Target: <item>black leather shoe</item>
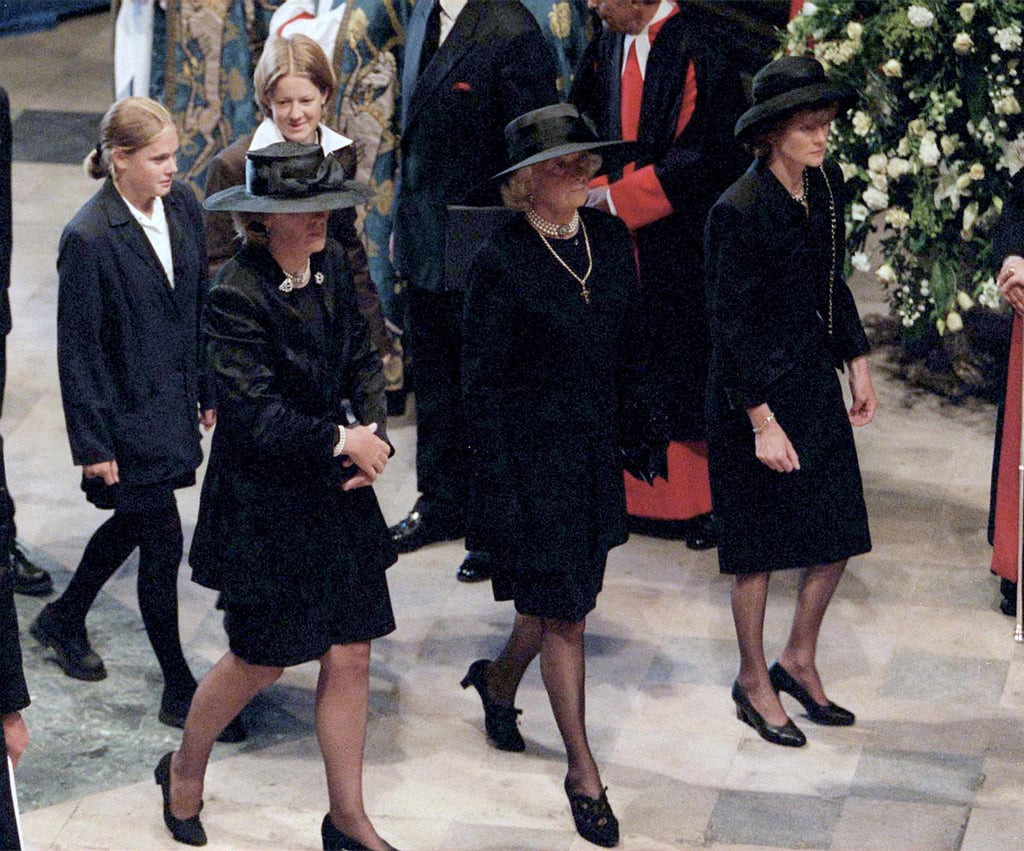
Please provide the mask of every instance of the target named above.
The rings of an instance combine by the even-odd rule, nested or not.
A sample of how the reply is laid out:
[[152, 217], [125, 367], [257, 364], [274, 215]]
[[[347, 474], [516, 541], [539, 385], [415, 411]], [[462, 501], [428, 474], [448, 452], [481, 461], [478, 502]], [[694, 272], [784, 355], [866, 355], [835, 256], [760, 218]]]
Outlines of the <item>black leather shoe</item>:
[[768, 724], [751, 703], [745, 691], [736, 680], [733, 685], [732, 695], [736, 708], [737, 718], [751, 726], [762, 738], [771, 743], [791, 747], [803, 747], [806, 743], [806, 737], [789, 718], [785, 724], [780, 726]]
[[465, 534], [461, 523], [443, 522], [432, 519], [415, 507], [403, 520], [389, 528], [389, 534], [399, 553], [409, 553], [429, 544], [462, 538]]
[[10, 557], [10, 562], [13, 590], [17, 593], [30, 596], [49, 596], [53, 591], [53, 581], [49, 573], [36, 565], [29, 559], [23, 547], [15, 540]]
[[474, 583], [491, 579], [491, 557], [490, 553], [478, 551], [468, 551], [463, 562], [457, 571], [456, 576], [458, 581], [466, 583]]
[[477, 691], [482, 701], [485, 717], [485, 729], [488, 738], [497, 749], [512, 752], [521, 752], [525, 750], [525, 743], [518, 729], [517, 717], [523, 711], [514, 707], [496, 703], [490, 696], [486, 681], [486, 670], [491, 662], [485, 658], [472, 663], [465, 677], [461, 680], [460, 685], [464, 689], [472, 685]]
[[[322, 840], [324, 851], [370, 851], [369, 847], [339, 831], [332, 822], [329, 813], [324, 816], [321, 828]], [[398, 851], [393, 846], [387, 844], [388, 851]]]
[[[158, 715], [158, 720], [165, 725], [179, 729], [183, 729], [191, 701], [191, 695], [184, 698], [173, 695], [164, 690]], [[217, 738], [216, 742], [227, 743], [239, 743], [247, 740], [247, 730], [240, 714], [227, 725]]]
[[565, 782], [565, 789], [570, 805], [577, 832], [586, 840], [601, 847], [615, 847], [619, 841], [619, 823], [611, 808], [606, 795], [607, 789], [602, 790], [600, 797], [596, 799], [574, 791], [570, 788], [568, 778]]
[[855, 722], [855, 714], [831, 701], [823, 705], [816, 703], [808, 691], [797, 681], [776, 661], [769, 670], [769, 674], [772, 686], [777, 693], [786, 692], [796, 699], [803, 705], [808, 719], [817, 724], [829, 726], [852, 726]]
[[684, 532], [684, 538], [687, 548], [695, 550], [703, 550], [716, 547], [718, 543], [717, 534], [713, 514], [709, 513], [696, 516], [687, 521]]
[[45, 606], [29, 627], [30, 634], [43, 645], [52, 649], [57, 663], [69, 677], [87, 681], [99, 681], [105, 679], [107, 674], [102, 660], [91, 647], [84, 624], [79, 626], [72, 626], [63, 622], [52, 603]]
[[[161, 759], [154, 771], [154, 779], [157, 785], [161, 787], [163, 799], [163, 815], [165, 823], [172, 836], [176, 841], [193, 846], [204, 846], [208, 841], [198, 813], [194, 816], [186, 819], [179, 819], [173, 816], [170, 807], [170, 773], [172, 752], [168, 752]], [[200, 803], [200, 812], [203, 807]]]

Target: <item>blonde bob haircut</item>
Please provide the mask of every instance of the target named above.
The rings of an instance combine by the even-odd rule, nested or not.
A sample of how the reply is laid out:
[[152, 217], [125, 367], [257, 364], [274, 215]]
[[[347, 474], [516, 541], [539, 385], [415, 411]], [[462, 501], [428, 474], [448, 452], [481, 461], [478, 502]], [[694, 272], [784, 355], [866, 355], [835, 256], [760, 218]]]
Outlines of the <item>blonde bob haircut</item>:
[[131, 96], [117, 101], [107, 110], [100, 124], [100, 140], [96, 147], [84, 158], [83, 165], [86, 175], [94, 179], [102, 179], [112, 173], [111, 152], [115, 149], [131, 154], [149, 144], [168, 127], [175, 127], [172, 116], [163, 105], [147, 97]]
[[337, 81], [329, 59], [319, 44], [310, 37], [300, 34], [290, 36], [273, 38], [267, 41], [254, 72], [255, 97], [265, 116], [270, 117], [273, 91], [278, 81], [284, 76], [298, 76], [307, 78], [322, 92], [326, 100], [330, 100], [337, 88]]
[[[545, 161], [521, 168], [512, 173], [500, 190], [502, 200], [505, 206], [518, 212], [524, 212], [533, 208], [532, 183], [534, 169]], [[580, 163], [589, 178], [593, 177], [602, 166], [602, 157], [595, 153], [586, 152], [581, 158]], [[581, 156], [571, 154], [567, 156]]]

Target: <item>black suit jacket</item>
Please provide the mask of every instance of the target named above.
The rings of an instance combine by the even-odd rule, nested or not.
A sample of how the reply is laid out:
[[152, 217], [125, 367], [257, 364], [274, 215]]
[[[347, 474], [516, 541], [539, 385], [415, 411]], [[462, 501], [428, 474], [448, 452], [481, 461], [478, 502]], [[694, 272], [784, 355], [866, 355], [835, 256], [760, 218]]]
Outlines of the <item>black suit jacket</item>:
[[[535, 19], [518, 0], [469, 0], [447, 38], [419, 75], [426, 21], [432, 2], [419, 0], [409, 22], [402, 81], [402, 119], [400, 175], [393, 215], [395, 266], [415, 286], [435, 292], [444, 286], [445, 205], [464, 202], [472, 191], [506, 166], [506, 150], [503, 133], [505, 124], [522, 113], [557, 101], [555, 59]], [[499, 204], [496, 185], [475, 200]]]
[[171, 235], [175, 279], [173, 291], [149, 240], [108, 177], [103, 187], [88, 201], [65, 228], [59, 245], [58, 366], [67, 428], [75, 465], [86, 465], [116, 459], [123, 484], [140, 485], [171, 481], [195, 470], [201, 460], [197, 405], [213, 407], [211, 396], [201, 388], [198, 354], [198, 323], [206, 286], [206, 260], [201, 208], [190, 188], [177, 183], [163, 201]]

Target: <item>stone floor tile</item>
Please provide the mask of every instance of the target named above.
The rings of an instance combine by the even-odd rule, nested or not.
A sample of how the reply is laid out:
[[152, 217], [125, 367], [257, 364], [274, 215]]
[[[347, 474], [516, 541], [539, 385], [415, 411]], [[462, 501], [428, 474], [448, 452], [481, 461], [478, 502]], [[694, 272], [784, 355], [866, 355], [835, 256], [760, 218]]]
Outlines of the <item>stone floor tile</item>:
[[903, 851], [908, 848], [917, 851], [955, 851], [960, 848], [969, 811], [966, 806], [900, 802], [851, 797], [844, 802], [842, 812], [830, 847], [836, 851]]
[[750, 792], [730, 789], [721, 792], [711, 817], [708, 829], [708, 842], [713, 845], [743, 844], [796, 849], [829, 847], [841, 810], [841, 801], [829, 801], [809, 796]]

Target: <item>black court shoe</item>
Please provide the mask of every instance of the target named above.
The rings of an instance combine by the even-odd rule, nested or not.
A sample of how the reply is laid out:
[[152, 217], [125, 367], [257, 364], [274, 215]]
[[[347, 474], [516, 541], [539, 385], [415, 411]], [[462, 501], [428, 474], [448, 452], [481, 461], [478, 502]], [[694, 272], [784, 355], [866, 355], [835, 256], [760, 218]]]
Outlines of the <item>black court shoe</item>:
[[490, 696], [486, 681], [486, 669], [491, 664], [490, 660], [482, 659], [473, 662], [460, 684], [464, 690], [472, 685], [477, 691], [482, 701], [485, 717], [485, 729], [488, 738], [498, 749], [511, 752], [521, 752], [525, 750], [525, 743], [518, 729], [517, 716], [521, 714], [522, 710], [496, 703]]
[[769, 724], [753, 706], [744, 690], [737, 681], [733, 684], [732, 695], [736, 708], [737, 718], [752, 727], [762, 738], [771, 743], [789, 747], [803, 747], [806, 743], [806, 737], [789, 718], [783, 726]]
[[[329, 813], [324, 816], [321, 828], [321, 832], [324, 851], [371, 851], [368, 847], [337, 829], [331, 820]], [[398, 851], [394, 847], [388, 844], [389, 851]]]
[[171, 813], [170, 804], [170, 780], [172, 752], [167, 752], [154, 769], [154, 778], [157, 785], [161, 787], [163, 799], [163, 815], [165, 823], [172, 836], [176, 841], [193, 846], [203, 846], [207, 844], [207, 837], [197, 812], [195, 816], [185, 819], [178, 819]]
[[769, 673], [772, 686], [777, 693], [786, 692], [803, 705], [808, 719], [817, 724], [829, 726], [852, 726], [855, 722], [855, 715], [850, 711], [830, 701], [824, 705], [816, 703], [808, 691], [797, 681], [776, 661], [770, 668]]
[[612, 810], [607, 798], [607, 789], [603, 789], [599, 797], [595, 799], [572, 790], [567, 779], [564, 785], [577, 831], [584, 839], [598, 846], [610, 848], [616, 846], [619, 841], [619, 823]]

